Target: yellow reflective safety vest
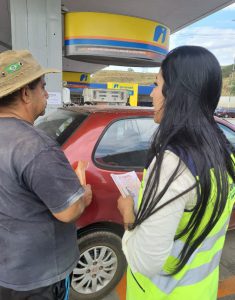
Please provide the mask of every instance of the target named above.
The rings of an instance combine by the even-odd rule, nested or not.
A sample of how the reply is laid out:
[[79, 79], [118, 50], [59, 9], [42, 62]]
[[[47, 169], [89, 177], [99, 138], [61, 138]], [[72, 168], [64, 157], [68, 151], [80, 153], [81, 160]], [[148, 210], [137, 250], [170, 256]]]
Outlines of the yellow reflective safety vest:
[[[180, 253], [187, 238], [187, 235], [175, 241], [170, 255], [165, 263], [161, 274], [157, 274], [150, 279], [137, 272], [133, 273], [129, 266], [127, 272], [127, 300], [216, 300], [217, 296], [219, 277], [219, 264], [225, 239], [225, 236], [235, 199], [235, 186], [229, 177], [229, 182], [230, 186], [227, 204], [219, 220], [210, 233], [198, 248], [193, 253], [187, 263], [181, 271], [175, 275], [171, 276], [164, 276], [171, 272], [174, 267]], [[208, 222], [213, 209], [215, 199], [216, 189], [215, 178], [211, 170], [212, 191], [210, 200], [201, 224], [195, 236], [199, 235], [201, 231]], [[181, 232], [189, 220], [192, 212], [185, 211], [179, 225], [176, 233]], [[139, 206], [142, 200], [142, 189], [141, 187], [139, 195]], [[146, 172], [145, 169], [142, 183], [142, 188]]]

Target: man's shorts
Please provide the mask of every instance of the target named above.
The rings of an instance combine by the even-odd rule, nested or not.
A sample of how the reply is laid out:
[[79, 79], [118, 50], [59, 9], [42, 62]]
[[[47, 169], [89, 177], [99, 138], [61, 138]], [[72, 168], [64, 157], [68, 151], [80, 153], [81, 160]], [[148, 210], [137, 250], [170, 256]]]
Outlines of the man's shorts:
[[10, 289], [2, 287], [0, 287], [0, 300], [68, 300], [69, 298], [69, 286], [68, 279], [64, 279], [64, 280], [49, 286], [43, 287], [28, 291], [17, 291]]

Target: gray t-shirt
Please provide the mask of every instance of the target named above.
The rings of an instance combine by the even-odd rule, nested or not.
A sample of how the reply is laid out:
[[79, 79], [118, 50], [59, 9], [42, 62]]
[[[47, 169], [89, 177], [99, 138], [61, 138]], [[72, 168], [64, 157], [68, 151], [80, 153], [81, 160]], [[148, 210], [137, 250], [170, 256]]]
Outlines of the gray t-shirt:
[[33, 127], [30, 123], [14, 118], [0, 118], [0, 285], [9, 288], [20, 291], [29, 290], [52, 284], [65, 278], [73, 269], [79, 257], [78, 252], [75, 225], [58, 221], [52, 214], [62, 211], [71, 205], [83, 195], [84, 191], [65, 156], [56, 142], [47, 136], [44, 132]]

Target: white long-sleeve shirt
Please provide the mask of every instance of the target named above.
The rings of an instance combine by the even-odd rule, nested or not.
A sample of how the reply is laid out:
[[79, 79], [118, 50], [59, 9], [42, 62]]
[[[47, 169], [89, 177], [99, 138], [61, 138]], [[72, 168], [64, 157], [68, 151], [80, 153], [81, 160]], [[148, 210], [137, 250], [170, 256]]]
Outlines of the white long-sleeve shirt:
[[[158, 211], [138, 226], [132, 231], [126, 231], [122, 240], [122, 247], [129, 265], [133, 272], [139, 272], [150, 278], [159, 273], [161, 270], [172, 249], [177, 228], [185, 209], [192, 209], [196, 203], [196, 187], [190, 191]], [[172, 183], [157, 205], [157, 207], [184, 191], [195, 184], [195, 178], [183, 162], [182, 162], [179, 170], [180, 174]], [[178, 165], [179, 159], [173, 152], [167, 150], [164, 155], [162, 164], [158, 191], [161, 191]], [[154, 164], [154, 159], [146, 172], [145, 183], [146, 183], [150, 171]]]

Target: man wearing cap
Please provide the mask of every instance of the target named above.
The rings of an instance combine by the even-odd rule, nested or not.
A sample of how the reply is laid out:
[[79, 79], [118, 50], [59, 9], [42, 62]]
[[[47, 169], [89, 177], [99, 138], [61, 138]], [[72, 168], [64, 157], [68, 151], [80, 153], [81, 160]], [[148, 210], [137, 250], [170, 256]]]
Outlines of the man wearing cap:
[[50, 138], [43, 132], [33, 127], [34, 121], [45, 112], [48, 94], [45, 88], [44, 74], [58, 72], [55, 70], [42, 68], [27, 50], [21, 51], [7, 51], [0, 54], [0, 192], [0, 300], [21, 300], [28, 299], [33, 300], [68, 299], [68, 278], [76, 264], [79, 257], [78, 253], [76, 231], [74, 222], [91, 202], [92, 193], [89, 185], [81, 186], [78, 178], [56, 142]]

